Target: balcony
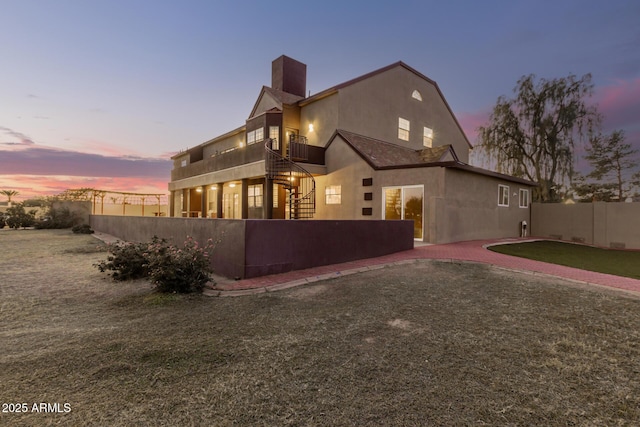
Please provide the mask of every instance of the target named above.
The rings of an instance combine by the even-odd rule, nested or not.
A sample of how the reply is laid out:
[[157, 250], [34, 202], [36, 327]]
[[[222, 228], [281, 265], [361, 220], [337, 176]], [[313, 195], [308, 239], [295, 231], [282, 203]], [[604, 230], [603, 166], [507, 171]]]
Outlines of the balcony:
[[216, 155], [190, 164], [184, 167], [175, 168], [171, 172], [171, 180], [175, 181], [215, 171], [227, 169], [259, 161], [264, 160], [264, 145], [260, 143], [250, 145]]
[[[225, 152], [191, 163], [184, 167], [174, 168], [171, 172], [171, 181], [176, 181], [208, 173], [227, 169], [251, 163], [265, 160], [265, 154], [264, 141]], [[306, 163], [324, 165], [324, 147], [307, 146], [305, 155], [308, 158], [302, 162]], [[298, 156], [302, 153], [298, 153], [299, 147], [295, 147], [296, 153]]]

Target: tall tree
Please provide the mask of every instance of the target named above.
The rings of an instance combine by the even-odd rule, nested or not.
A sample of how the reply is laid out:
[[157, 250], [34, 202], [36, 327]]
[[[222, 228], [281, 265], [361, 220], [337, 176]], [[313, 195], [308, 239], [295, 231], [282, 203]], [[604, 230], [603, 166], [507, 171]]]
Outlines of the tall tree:
[[624, 131], [618, 129], [607, 136], [603, 136], [599, 134], [592, 137], [589, 143], [586, 147], [586, 158], [594, 169], [586, 176], [597, 180], [597, 185], [614, 188], [618, 201], [622, 202], [626, 193], [630, 188], [630, 184], [628, 172], [638, 166], [638, 160], [637, 158], [638, 150], [633, 148], [630, 144], [624, 142], [625, 138]]
[[533, 201], [553, 201], [557, 199], [555, 189], [573, 176], [574, 146], [593, 131], [599, 122], [600, 117], [595, 107], [587, 105], [586, 98], [592, 95], [591, 75], [588, 74], [579, 79], [573, 75], [563, 78], [549, 80], [541, 79], [536, 83], [534, 75], [522, 76], [514, 89], [515, 98], [511, 99], [501, 96], [494, 107], [488, 124], [479, 128], [480, 148], [491, 162], [495, 163], [498, 171], [531, 180], [539, 185], [533, 192]]

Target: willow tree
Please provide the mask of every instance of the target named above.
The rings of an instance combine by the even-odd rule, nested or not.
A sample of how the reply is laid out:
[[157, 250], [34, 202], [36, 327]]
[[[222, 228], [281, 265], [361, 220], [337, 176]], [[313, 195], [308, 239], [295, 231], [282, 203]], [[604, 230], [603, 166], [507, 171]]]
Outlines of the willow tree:
[[500, 172], [527, 179], [539, 185], [533, 191], [533, 201], [557, 201], [556, 189], [565, 182], [570, 180], [573, 173], [575, 147], [590, 134], [601, 119], [595, 107], [587, 105], [586, 99], [593, 94], [592, 75], [588, 74], [579, 79], [573, 75], [563, 78], [549, 80], [541, 79], [536, 83], [534, 75], [522, 76], [514, 89], [515, 98], [509, 99], [503, 96], [499, 98], [490, 116], [488, 124], [479, 128], [479, 148], [496, 168]]

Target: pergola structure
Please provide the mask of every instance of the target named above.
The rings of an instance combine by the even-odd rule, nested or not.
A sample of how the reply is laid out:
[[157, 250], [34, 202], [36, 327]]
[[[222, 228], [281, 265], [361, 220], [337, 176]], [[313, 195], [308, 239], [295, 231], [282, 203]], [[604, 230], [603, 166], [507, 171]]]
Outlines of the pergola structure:
[[[161, 205], [168, 205], [168, 197], [166, 194], [121, 192], [108, 190], [102, 190], [90, 188], [82, 188], [78, 189], [69, 189], [58, 195], [57, 197], [63, 200], [84, 201], [92, 201], [92, 214], [104, 214], [104, 208], [105, 202], [115, 205], [122, 205], [122, 215], [126, 215], [126, 209], [127, 205], [137, 205], [141, 206], [142, 216], [145, 216], [145, 206], [157, 209], [153, 212], [159, 217], [161, 214]], [[100, 206], [100, 212], [96, 212], [98, 203]]]

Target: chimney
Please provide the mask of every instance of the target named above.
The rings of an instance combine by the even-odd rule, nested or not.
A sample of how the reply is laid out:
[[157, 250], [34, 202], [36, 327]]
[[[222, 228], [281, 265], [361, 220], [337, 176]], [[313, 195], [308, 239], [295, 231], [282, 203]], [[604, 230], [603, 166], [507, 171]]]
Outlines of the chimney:
[[302, 97], [306, 97], [306, 66], [307, 65], [283, 55], [272, 62], [272, 88]]

